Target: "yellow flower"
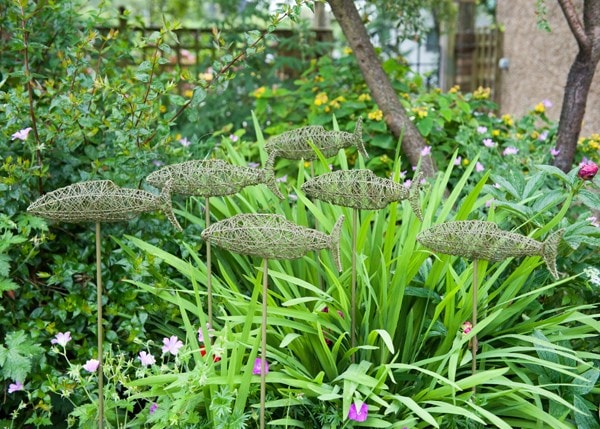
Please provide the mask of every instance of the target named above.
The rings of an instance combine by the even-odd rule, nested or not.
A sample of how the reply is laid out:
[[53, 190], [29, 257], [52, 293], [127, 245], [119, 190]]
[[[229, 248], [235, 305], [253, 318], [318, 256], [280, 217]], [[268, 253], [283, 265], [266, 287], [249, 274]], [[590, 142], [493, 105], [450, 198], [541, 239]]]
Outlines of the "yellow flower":
[[193, 95], [193, 91], [192, 89], [188, 89], [184, 91], [184, 96], [188, 98], [191, 98]]
[[316, 77], [315, 75], [314, 82], [315, 82], [319, 83], [324, 81], [324, 78], [322, 76], [318, 75]]
[[346, 55], [351, 55], [353, 51], [352, 50], [351, 48], [347, 47], [346, 46], [343, 50], [343, 53]]
[[183, 137], [182, 136], [179, 132], [177, 135], [176, 133], [175, 140], [179, 140]]
[[427, 108], [423, 107], [414, 107], [416, 108], [412, 108], [413, 113], [415, 113], [418, 117], [419, 118], [424, 118], [428, 116], [428, 113]]
[[252, 95], [256, 98], [261, 98], [264, 94], [266, 92], [266, 88], [263, 86], [261, 86], [254, 91]]
[[363, 93], [359, 95], [358, 100], [361, 101], [369, 101], [371, 100], [371, 96], [370, 95], [366, 93]]
[[534, 109], [535, 112], [541, 114], [545, 112], [545, 106], [543, 102], [541, 102], [537, 104]]
[[514, 123], [512, 118], [511, 118], [510, 114], [506, 114], [504, 115], [503, 115], [501, 119], [502, 119], [503, 123], [508, 126], [513, 126]]
[[213, 77], [212, 73], [211, 73], [205, 72], [207, 73], [199, 73], [198, 78], [206, 81], [210, 81], [214, 78]]
[[164, 105], [160, 105], [160, 108], [159, 109], [161, 113], [165, 113], [167, 111], [167, 107]]
[[488, 86], [488, 88], [484, 88], [480, 86], [473, 93], [473, 97], [476, 99], [486, 99], [490, 98], [491, 90]]
[[449, 93], [456, 93], [460, 91], [460, 86], [458, 85], [454, 85], [451, 89], [450, 87]]
[[327, 103], [328, 101], [328, 97], [326, 93], [325, 92], [321, 92], [317, 94], [315, 98], [314, 103], [316, 106], [320, 106]]
[[493, 135], [491, 136], [498, 137], [500, 135], [500, 131], [495, 129], [493, 130], [492, 130], [491, 134]]
[[305, 161], [304, 164], [304, 168], [309, 168], [311, 166], [311, 162], [309, 161]]
[[465, 166], [469, 165], [470, 161], [468, 160], [470, 159], [464, 158], [462, 161], [463, 166]]
[[[535, 131], [534, 130], [531, 134], [531, 138], [533, 139], [537, 139], [539, 136], [539, 132]], [[518, 134], [517, 137], [518, 139]]]
[[377, 109], [373, 111], [368, 113], [368, 119], [377, 121], [381, 121], [383, 118], [383, 112], [379, 109]]

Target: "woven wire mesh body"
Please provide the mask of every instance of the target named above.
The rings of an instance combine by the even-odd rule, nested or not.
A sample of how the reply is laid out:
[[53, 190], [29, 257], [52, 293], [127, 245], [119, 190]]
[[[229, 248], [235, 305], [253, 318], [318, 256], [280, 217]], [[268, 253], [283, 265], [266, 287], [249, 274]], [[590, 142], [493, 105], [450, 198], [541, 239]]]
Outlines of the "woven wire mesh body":
[[140, 213], [160, 209], [165, 209], [168, 204], [161, 197], [146, 191], [119, 187], [109, 180], [95, 180], [75, 184], [55, 190], [41, 197], [29, 206], [28, 212], [48, 219], [74, 223], [85, 222], [114, 222], [130, 220]]
[[313, 144], [325, 157], [331, 157], [337, 154], [340, 149], [352, 146], [356, 146], [364, 157], [368, 158], [362, 139], [362, 119], [359, 118], [356, 125], [356, 129], [353, 133], [342, 131], [330, 131], [326, 130], [321, 126], [308, 126], [285, 132], [270, 139], [265, 146], [265, 149], [269, 155], [269, 159], [266, 165], [273, 165], [275, 157], [280, 157], [297, 160], [314, 160], [318, 158], [315, 151], [309, 142]]
[[430, 228], [418, 234], [417, 239], [423, 245], [437, 252], [459, 256], [471, 259], [478, 259], [492, 261], [500, 261], [512, 257], [542, 255], [543, 243], [522, 235], [502, 230], [493, 222], [472, 220], [474, 221], [456, 221], [443, 223]]
[[416, 197], [418, 205], [418, 194], [411, 194], [408, 188], [401, 184], [376, 176], [371, 170], [360, 169], [358, 170], [341, 170], [326, 174], [310, 179], [302, 185], [302, 190], [311, 197], [337, 205], [364, 210], [371, 210], [383, 208], [392, 202]]
[[319, 250], [329, 248], [335, 251], [339, 243], [340, 230], [343, 217], [338, 220], [331, 235], [312, 229], [300, 226], [287, 220], [284, 216], [275, 214], [239, 214], [213, 224], [203, 231], [202, 238], [231, 252], [271, 259], [293, 259], [300, 258], [310, 251]]
[[233, 165], [219, 159], [210, 159], [206, 160], [194, 160], [167, 166], [150, 174], [146, 179], [148, 183], [161, 189], [168, 180], [172, 181], [172, 192], [183, 195], [207, 197], [233, 195], [247, 186], [261, 184], [266, 184], [279, 198], [283, 198], [276, 184], [273, 171], [269, 169], [252, 168]]

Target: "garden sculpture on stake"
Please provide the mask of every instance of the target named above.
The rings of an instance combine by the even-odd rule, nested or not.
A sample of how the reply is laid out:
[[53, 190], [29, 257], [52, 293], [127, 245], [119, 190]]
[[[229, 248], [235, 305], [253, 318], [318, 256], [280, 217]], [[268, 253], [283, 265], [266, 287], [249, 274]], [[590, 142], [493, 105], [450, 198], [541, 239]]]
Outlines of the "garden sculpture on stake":
[[[538, 241], [523, 235], [502, 230], [495, 223], [487, 221], [469, 220], [467, 221], [452, 221], [439, 224], [421, 232], [417, 236], [417, 241], [436, 252], [464, 257], [473, 261], [472, 313], [473, 312], [472, 328], [475, 329], [477, 322], [478, 260], [484, 260], [496, 262], [512, 257], [532, 256], [537, 255], [541, 256], [552, 276], [558, 280], [558, 273], [556, 267], [556, 260], [558, 245], [564, 233], [564, 228], [553, 233], [543, 242]], [[476, 333], [471, 342], [472, 354], [472, 374], [476, 373], [476, 361], [478, 345]]]
[[325, 249], [331, 250], [334, 260], [339, 271], [342, 271], [339, 250], [340, 235], [344, 217], [340, 217], [335, 224], [330, 235], [316, 230], [300, 226], [287, 220], [284, 216], [275, 214], [239, 214], [213, 224], [202, 232], [202, 238], [208, 242], [232, 252], [263, 258], [261, 340], [261, 363], [260, 428], [265, 429], [266, 371], [266, 347], [268, 264], [268, 259], [298, 259], [310, 251]]
[[353, 208], [352, 233], [352, 266], [351, 289], [351, 348], [356, 347], [356, 254], [357, 224], [358, 210], [374, 210], [383, 208], [392, 202], [408, 199], [412, 209], [418, 219], [423, 220], [419, 200], [419, 191], [420, 173], [413, 178], [410, 188], [391, 180], [378, 177], [370, 170], [364, 169], [356, 170], [341, 170], [319, 176], [308, 180], [301, 187], [302, 191], [308, 196], [340, 206]]
[[[188, 196], [196, 196], [205, 197], [205, 228], [210, 227], [210, 197], [232, 195], [251, 185], [264, 184], [280, 199], [284, 198], [279, 189], [275, 180], [273, 169], [253, 168], [233, 165], [219, 159], [208, 159], [206, 160], [194, 160], [166, 166], [150, 174], [145, 180], [150, 184], [158, 188], [163, 188], [167, 182], [172, 181], [171, 192]], [[212, 271], [211, 250], [210, 245], [206, 247], [208, 324], [212, 328]]]
[[275, 159], [279, 157], [296, 160], [314, 160], [318, 157], [311, 143], [315, 147], [326, 157], [331, 157], [337, 154], [340, 149], [355, 145], [364, 158], [369, 157], [365, 149], [362, 137], [362, 118], [358, 117], [354, 133], [342, 131], [330, 131], [326, 130], [321, 126], [316, 125], [303, 127], [285, 132], [270, 139], [265, 145], [265, 149], [269, 155], [266, 166], [270, 168], [274, 165]]
[[170, 195], [171, 181], [166, 184], [159, 196], [146, 191], [119, 187], [110, 180], [95, 180], [77, 183], [51, 192], [39, 198], [28, 207], [27, 211], [32, 214], [52, 220], [61, 221], [71, 223], [94, 222], [96, 226], [96, 272], [97, 306], [98, 366], [98, 427], [102, 429], [104, 425], [103, 366], [102, 294], [101, 253], [101, 238], [100, 223], [107, 222], [114, 222], [130, 220], [140, 213], [157, 210], [163, 211], [171, 222], [177, 229], [182, 230], [172, 211]]

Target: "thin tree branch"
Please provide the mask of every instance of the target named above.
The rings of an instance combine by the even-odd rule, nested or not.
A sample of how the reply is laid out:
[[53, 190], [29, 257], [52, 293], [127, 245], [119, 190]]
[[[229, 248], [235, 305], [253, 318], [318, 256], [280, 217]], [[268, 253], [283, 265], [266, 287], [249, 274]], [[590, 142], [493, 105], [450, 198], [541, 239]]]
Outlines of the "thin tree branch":
[[575, 8], [575, 7], [571, 0], [557, 0], [562, 10], [569, 27], [582, 51], [589, 51], [591, 48], [591, 43], [587, 35], [584, 27]]

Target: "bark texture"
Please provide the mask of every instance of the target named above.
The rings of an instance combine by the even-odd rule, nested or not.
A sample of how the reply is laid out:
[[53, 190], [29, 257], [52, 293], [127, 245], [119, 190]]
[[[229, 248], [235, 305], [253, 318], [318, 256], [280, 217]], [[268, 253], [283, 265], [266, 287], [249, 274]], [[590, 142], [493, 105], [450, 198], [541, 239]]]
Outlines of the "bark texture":
[[558, 0], [570, 28], [577, 42], [579, 50], [568, 74], [565, 89], [557, 136], [557, 148], [561, 151], [555, 159], [554, 165], [567, 173], [572, 167], [586, 107], [588, 95], [597, 66], [600, 59], [600, 0], [585, 0], [583, 6], [583, 22], [581, 21], [574, 5], [571, 0]]
[[[329, 5], [345, 36], [358, 62], [361, 72], [374, 100], [384, 114], [384, 118], [393, 135], [397, 138], [402, 137], [402, 150], [412, 165], [416, 165], [421, 157], [421, 150], [426, 146], [425, 141], [415, 126], [408, 117], [396, 94], [388, 77], [383, 69], [353, 0], [328, 0]], [[431, 156], [422, 157], [421, 170], [426, 176], [432, 176], [437, 170]]]

